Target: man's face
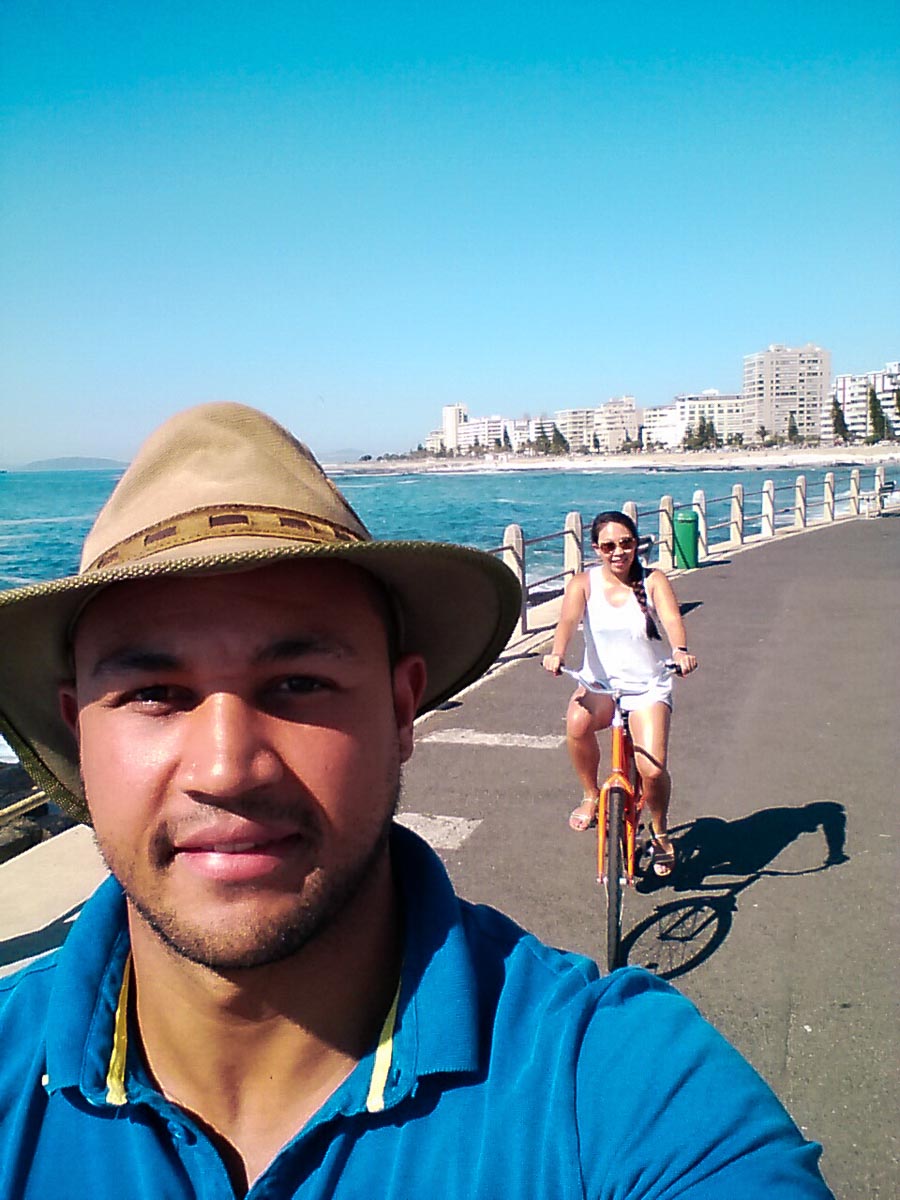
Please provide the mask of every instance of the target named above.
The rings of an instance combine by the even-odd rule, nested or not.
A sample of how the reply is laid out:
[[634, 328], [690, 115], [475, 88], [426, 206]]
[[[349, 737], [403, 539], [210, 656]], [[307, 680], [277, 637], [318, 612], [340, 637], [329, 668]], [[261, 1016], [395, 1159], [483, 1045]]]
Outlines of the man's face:
[[386, 839], [399, 788], [400, 766], [412, 752], [412, 724], [424, 685], [424, 663], [409, 655], [391, 669], [381, 608], [369, 577], [345, 563], [309, 562], [205, 578], [161, 579], [112, 587], [90, 604], [78, 626], [75, 639], [76, 684], [61, 690], [62, 711], [77, 733], [87, 799], [101, 852], [128, 895], [134, 919], [190, 960], [223, 970], [254, 966], [287, 957], [333, 922], [352, 898], [379, 873], [386, 877]]

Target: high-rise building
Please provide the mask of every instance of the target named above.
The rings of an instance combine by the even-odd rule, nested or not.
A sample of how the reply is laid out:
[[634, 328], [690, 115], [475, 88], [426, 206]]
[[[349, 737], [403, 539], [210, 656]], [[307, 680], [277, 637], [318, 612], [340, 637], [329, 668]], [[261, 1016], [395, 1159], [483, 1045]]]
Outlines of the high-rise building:
[[442, 425], [441, 430], [443, 446], [448, 451], [457, 451], [460, 446], [460, 431], [468, 422], [468, 411], [465, 405], [457, 404], [453, 405], [447, 405], [442, 408]]
[[816, 439], [820, 436], [822, 413], [828, 402], [830, 383], [830, 352], [810, 343], [800, 348], [772, 345], [767, 350], [746, 356], [744, 362], [743, 396], [751, 412], [753, 435], [762, 427], [768, 435], [788, 437], [795, 426], [797, 437]]

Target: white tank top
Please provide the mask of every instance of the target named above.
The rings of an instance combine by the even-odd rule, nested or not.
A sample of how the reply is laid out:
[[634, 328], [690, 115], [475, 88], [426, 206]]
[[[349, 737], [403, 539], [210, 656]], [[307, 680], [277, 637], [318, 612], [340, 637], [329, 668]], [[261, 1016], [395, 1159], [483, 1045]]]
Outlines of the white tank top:
[[[582, 673], [584, 678], [605, 687], [648, 690], [662, 684], [670, 691], [670, 683], [664, 667], [666, 657], [663, 640], [649, 640], [646, 630], [646, 619], [633, 592], [629, 594], [624, 604], [615, 607], [606, 598], [602, 570], [599, 566], [588, 570], [589, 592], [583, 626], [585, 652]], [[649, 612], [656, 620], [656, 612], [648, 594], [647, 601]]]

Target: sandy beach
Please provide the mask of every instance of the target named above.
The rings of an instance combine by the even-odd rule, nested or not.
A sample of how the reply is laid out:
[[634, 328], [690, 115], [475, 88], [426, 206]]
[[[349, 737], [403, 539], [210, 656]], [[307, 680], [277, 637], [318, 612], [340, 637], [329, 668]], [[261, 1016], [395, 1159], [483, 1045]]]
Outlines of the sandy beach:
[[828, 467], [843, 468], [856, 466], [872, 468], [879, 463], [892, 464], [900, 463], [900, 444], [882, 445], [871, 446], [755, 448], [724, 448], [717, 450], [620, 454], [552, 456], [531, 456], [504, 454], [449, 459], [429, 458], [377, 460], [347, 463], [323, 463], [325, 469], [338, 473], [391, 473], [494, 472], [508, 470], [564, 470], [580, 472], [647, 470], [668, 471], [796, 469]]

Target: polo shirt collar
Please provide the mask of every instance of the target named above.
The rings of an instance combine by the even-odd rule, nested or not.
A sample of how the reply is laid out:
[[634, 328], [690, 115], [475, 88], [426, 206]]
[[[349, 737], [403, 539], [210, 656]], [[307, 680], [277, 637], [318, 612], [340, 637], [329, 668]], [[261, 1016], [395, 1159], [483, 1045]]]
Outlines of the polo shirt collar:
[[[341, 1111], [366, 1109], [376, 1111], [393, 1106], [415, 1091], [419, 1079], [431, 1074], [477, 1072], [479, 1065], [477, 981], [464, 929], [460, 902], [438, 857], [415, 833], [395, 824], [391, 840], [392, 862], [403, 905], [405, 924], [404, 958], [399, 989], [376, 1046], [332, 1099]], [[47, 1091], [75, 1087], [94, 1105], [121, 1104], [127, 1099], [146, 1098], [146, 1086], [126, 1062], [127, 1026], [126, 1014], [130, 952], [124, 896], [116, 880], [108, 878], [91, 897], [60, 951], [52, 999], [54, 1018], [47, 1031]]]
[[393, 861], [404, 909], [406, 937], [391, 1074], [385, 1096], [386, 1105], [396, 1102], [414, 1090], [418, 1079], [428, 1075], [477, 1072], [480, 1059], [477, 980], [463, 922], [461, 904], [437, 855], [422, 839], [402, 826], [395, 825], [391, 842]]
[[126, 965], [131, 957], [124, 896], [117, 882], [110, 877], [102, 883], [85, 905], [60, 951], [50, 1001], [52, 1013], [47, 1036], [47, 1087], [50, 1092], [73, 1087], [79, 1089], [91, 1104], [104, 1105], [107, 1099], [107, 1076], [115, 1046], [116, 1017]]

